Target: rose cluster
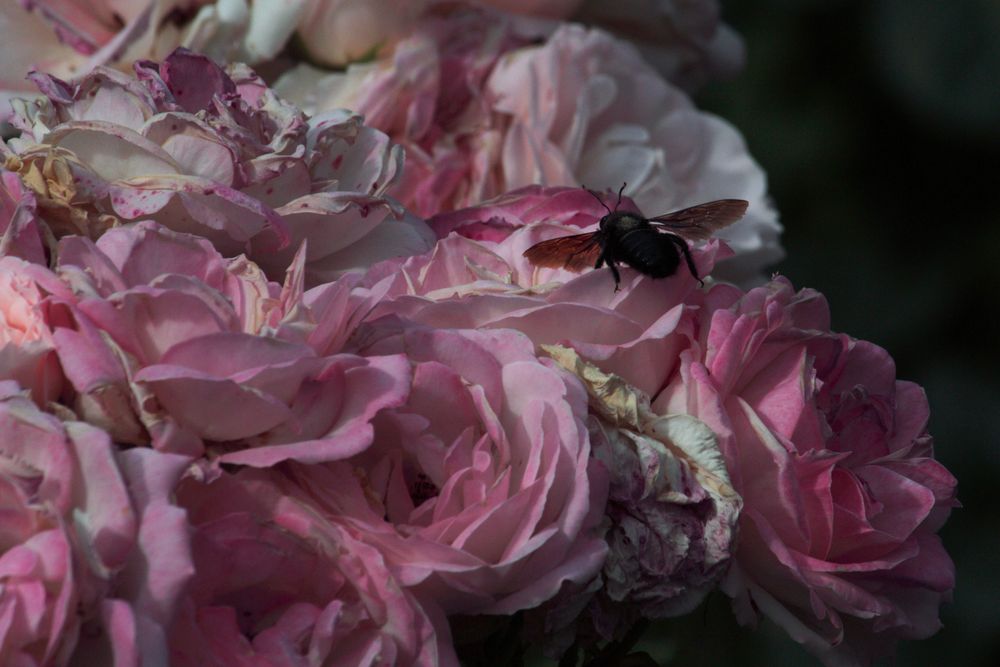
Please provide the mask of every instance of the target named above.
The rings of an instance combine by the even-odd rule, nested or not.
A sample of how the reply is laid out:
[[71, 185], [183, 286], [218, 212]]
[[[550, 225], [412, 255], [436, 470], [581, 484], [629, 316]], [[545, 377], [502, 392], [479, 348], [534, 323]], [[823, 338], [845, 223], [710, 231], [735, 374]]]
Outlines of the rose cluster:
[[[886, 350], [833, 331], [823, 296], [760, 273], [781, 252], [763, 175], [733, 127], [696, 109], [682, 88], [733, 69], [741, 53], [710, 2], [632, 1], [623, 16], [656, 18], [617, 24], [642, 50], [603, 30], [561, 20], [602, 21], [600, 2], [115, 2], [81, 3], [34, 0], [0, 9], [0, 28], [21, 31], [11, 48], [37, 94], [12, 101], [0, 175], [0, 491], [6, 499], [0, 558], [0, 663], [16, 665], [404, 665], [515, 664], [529, 645], [568, 665], [626, 654], [642, 622], [688, 614], [714, 589], [728, 594], [741, 623], [768, 616], [829, 665], [867, 665], [897, 641], [930, 636], [954, 586], [954, 568], [936, 533], [956, 504], [955, 479], [934, 459], [926, 399], [919, 386], [899, 380]], [[536, 266], [523, 253], [539, 241], [594, 231], [611, 206], [650, 216], [721, 196], [748, 200], [747, 219], [690, 248], [692, 265], [658, 280], [623, 265], [620, 290], [605, 271]], [[680, 37], [652, 49], [651, 29]], [[59, 42], [46, 61], [39, 56], [47, 39]]]

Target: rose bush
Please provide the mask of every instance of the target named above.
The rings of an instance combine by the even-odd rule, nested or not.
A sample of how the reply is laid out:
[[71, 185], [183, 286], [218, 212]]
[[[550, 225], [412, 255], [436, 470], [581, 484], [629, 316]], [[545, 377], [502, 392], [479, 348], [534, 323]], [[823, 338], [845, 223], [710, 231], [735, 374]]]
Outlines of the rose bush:
[[862, 665], [891, 650], [896, 639], [928, 637], [940, 627], [937, 612], [954, 587], [954, 567], [936, 534], [955, 502], [955, 480], [933, 456], [925, 393], [915, 384], [896, 380], [893, 361], [881, 347], [830, 332], [829, 311], [820, 294], [806, 290], [797, 294], [786, 280], [780, 279], [745, 294], [726, 286], [715, 287], [704, 296], [690, 348], [682, 352], [679, 374], [652, 406], [655, 412], [687, 412], [706, 422], [718, 436], [733, 483], [744, 500], [740, 543], [725, 587], [742, 622], [752, 621], [755, 609], [773, 620], [830, 665]]
[[[74, 85], [38, 73], [32, 76], [47, 97], [40, 102], [18, 101], [13, 122], [24, 132], [8, 142], [7, 166], [25, 175], [25, 184], [34, 187], [44, 218], [56, 235], [77, 234], [96, 238], [115, 225], [150, 218], [170, 228], [207, 237], [228, 257], [245, 252], [276, 276], [282, 275], [302, 242], [308, 237], [306, 277], [312, 284], [383, 258], [427, 250], [430, 236], [424, 225], [383, 194], [399, 174], [403, 154], [381, 133], [364, 126], [359, 116], [340, 110], [308, 119], [297, 109], [280, 100], [247, 68], [235, 65], [226, 72], [205, 57], [177, 50], [158, 67], [149, 62], [136, 65], [136, 79], [108, 69], [97, 69]], [[37, 171], [43, 178], [26, 178]]]
[[[743, 52], [719, 22], [715, 0], [629, 0], [612, 12], [599, 2], [493, 0], [520, 18], [461, 2], [245, 2], [23, 0], [0, 7], [0, 33], [43, 97], [13, 103], [15, 136], [0, 146], [0, 486], [6, 512], [0, 547], [0, 662], [7, 664], [457, 664], [448, 622], [462, 629], [490, 614], [513, 635], [523, 610], [549, 653], [583, 649], [598, 663], [643, 620], [688, 613], [722, 578], [741, 622], [766, 614], [830, 665], [865, 665], [899, 638], [928, 637], [954, 584], [954, 569], [936, 534], [955, 501], [955, 480], [933, 457], [925, 398], [918, 386], [896, 380], [892, 361], [881, 348], [831, 332], [825, 302], [778, 279], [749, 293], [717, 280], [759, 281], [760, 268], [779, 257], [777, 218], [766, 197], [764, 177], [732, 126], [697, 109], [681, 89], [739, 66]], [[611, 206], [650, 216], [723, 196], [749, 200], [747, 218], [691, 250], [696, 267], [656, 281], [625, 266], [621, 291], [606, 270], [571, 271], [533, 266], [523, 252], [540, 240], [591, 231]], [[600, 30], [557, 22], [574, 12], [642, 40], [661, 72], [644, 62], [638, 49]], [[310, 119], [244, 65], [218, 66], [232, 57], [264, 62], [284, 92], [321, 112]], [[159, 64], [149, 61], [181, 42], [217, 60], [180, 48]], [[44, 34], [66, 43], [46, 56]], [[109, 68], [134, 61], [134, 76]]]

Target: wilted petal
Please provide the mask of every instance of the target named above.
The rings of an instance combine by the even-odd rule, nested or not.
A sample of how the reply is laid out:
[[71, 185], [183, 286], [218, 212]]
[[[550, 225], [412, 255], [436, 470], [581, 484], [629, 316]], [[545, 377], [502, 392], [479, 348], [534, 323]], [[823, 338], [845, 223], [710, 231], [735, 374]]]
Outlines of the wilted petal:
[[46, 264], [46, 257], [40, 224], [37, 214], [36, 201], [34, 196], [23, 184], [15, 173], [0, 168], [0, 255], [12, 255], [34, 263]]
[[239, 191], [200, 177], [176, 174], [152, 177], [132, 178], [112, 187], [111, 196], [116, 213], [127, 219], [155, 216], [158, 222], [174, 230], [203, 236], [212, 241], [221, 252], [235, 254], [246, 250], [249, 241], [254, 237], [263, 249], [277, 249], [289, 243], [286, 222], [271, 209]]
[[731, 485], [715, 435], [704, 423], [685, 415], [658, 416], [651, 410], [649, 397], [616, 375], [604, 373], [568, 348], [547, 345], [545, 349], [558, 364], [580, 377], [589, 392], [592, 409], [599, 418], [592, 418], [591, 433], [595, 440], [595, 456], [606, 465], [612, 482], [607, 512], [611, 522], [606, 538], [611, 548], [602, 573], [606, 585], [590, 608], [595, 628], [606, 640], [621, 636], [637, 618], [666, 618], [688, 612], [699, 604], [725, 573], [735, 546], [737, 521], [742, 501]]

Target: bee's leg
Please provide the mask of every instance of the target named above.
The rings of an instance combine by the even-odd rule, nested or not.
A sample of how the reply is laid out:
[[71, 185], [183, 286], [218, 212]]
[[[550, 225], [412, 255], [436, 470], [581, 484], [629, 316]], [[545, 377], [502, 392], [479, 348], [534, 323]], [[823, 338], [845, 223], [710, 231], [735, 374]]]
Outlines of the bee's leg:
[[607, 265], [611, 271], [615, 281], [615, 292], [619, 291], [620, 275], [614, 261], [608, 256], [607, 249], [603, 249], [595, 264], [595, 269], [599, 269], [603, 264], [607, 264]]
[[704, 282], [699, 276], [687, 243], [683, 238], [671, 234], [668, 237], [678, 248], [682, 253], [691, 274], [704, 287]]
[[619, 285], [621, 280], [619, 272], [614, 262], [609, 260], [607, 263], [612, 273], [615, 283], [615, 292], [618, 292], [620, 289]]

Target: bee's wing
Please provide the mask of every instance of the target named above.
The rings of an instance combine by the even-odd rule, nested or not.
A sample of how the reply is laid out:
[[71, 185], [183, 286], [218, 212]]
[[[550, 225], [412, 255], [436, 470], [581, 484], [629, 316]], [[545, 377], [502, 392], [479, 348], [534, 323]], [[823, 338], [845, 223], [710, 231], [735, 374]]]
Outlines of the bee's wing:
[[737, 199], [721, 199], [693, 206], [649, 219], [651, 223], [656, 223], [668, 230], [686, 239], [693, 241], [707, 240], [713, 233], [734, 223], [743, 217], [748, 206], [748, 201]]
[[523, 254], [531, 263], [541, 267], [564, 268], [574, 271], [581, 271], [595, 266], [601, 252], [600, 231], [582, 234], [566, 236], [542, 241], [528, 248]]

